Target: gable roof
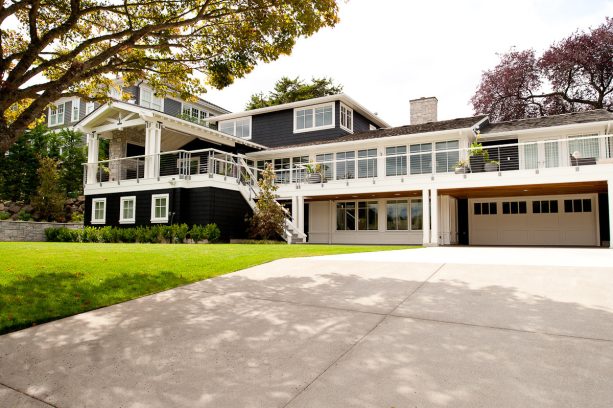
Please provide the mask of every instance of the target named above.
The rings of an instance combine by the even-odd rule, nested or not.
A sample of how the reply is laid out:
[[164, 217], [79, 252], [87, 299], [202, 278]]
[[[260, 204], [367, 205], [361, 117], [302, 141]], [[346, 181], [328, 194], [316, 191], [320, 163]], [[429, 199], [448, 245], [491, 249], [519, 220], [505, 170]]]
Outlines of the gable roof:
[[368, 131], [352, 134], [344, 135], [336, 138], [305, 143], [275, 147], [267, 150], [277, 150], [281, 149], [299, 147], [356, 141], [380, 138], [435, 132], [473, 128], [477, 127], [483, 120], [487, 118], [487, 115], [474, 116], [434, 122], [429, 122], [421, 124], [400, 126]]
[[481, 129], [481, 134], [487, 134], [516, 131], [567, 125], [593, 122], [608, 121], [613, 120], [613, 112], [604, 109], [593, 110], [533, 118], [522, 119], [500, 122], [489, 123]]

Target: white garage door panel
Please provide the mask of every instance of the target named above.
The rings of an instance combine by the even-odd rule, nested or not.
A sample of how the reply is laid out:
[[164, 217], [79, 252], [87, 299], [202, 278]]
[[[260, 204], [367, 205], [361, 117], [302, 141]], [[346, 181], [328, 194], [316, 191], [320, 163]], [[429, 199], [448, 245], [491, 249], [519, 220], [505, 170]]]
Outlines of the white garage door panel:
[[[469, 239], [471, 245], [555, 245], [578, 246], [594, 246], [599, 244], [597, 240], [597, 197], [594, 193], [585, 195], [499, 198], [487, 199], [469, 199]], [[591, 212], [565, 212], [564, 199], [582, 200], [587, 199], [591, 200]], [[558, 213], [533, 213], [533, 202], [543, 200], [549, 201], [558, 200]], [[503, 202], [513, 202], [526, 201], [526, 214], [503, 214]], [[475, 203], [496, 203], [496, 214], [475, 214]]]

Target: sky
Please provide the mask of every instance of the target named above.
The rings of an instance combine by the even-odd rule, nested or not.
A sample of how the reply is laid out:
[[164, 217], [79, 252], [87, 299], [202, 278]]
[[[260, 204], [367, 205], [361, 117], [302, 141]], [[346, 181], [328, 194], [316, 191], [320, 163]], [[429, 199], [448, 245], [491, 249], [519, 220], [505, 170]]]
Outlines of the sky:
[[409, 100], [421, 97], [434, 96], [438, 98], [438, 120], [472, 115], [472, 109], [469, 101], [478, 86], [482, 72], [495, 66], [498, 61], [498, 54], [509, 51], [513, 47], [520, 49], [533, 48], [539, 52], [578, 29], [587, 29], [602, 24], [607, 16], [613, 16], [613, 0], [428, 0], [424, 1], [400, 0], [340, 0], [340, 23], [333, 28], [325, 28], [309, 38], [299, 39], [291, 55], [282, 57], [271, 63], [257, 66], [251, 73], [223, 90], [211, 90], [202, 97], [232, 111], [242, 111], [252, 93], [269, 91], [281, 76], [308, 78], [328, 76], [344, 86], [344, 92], [393, 126], [409, 124]]

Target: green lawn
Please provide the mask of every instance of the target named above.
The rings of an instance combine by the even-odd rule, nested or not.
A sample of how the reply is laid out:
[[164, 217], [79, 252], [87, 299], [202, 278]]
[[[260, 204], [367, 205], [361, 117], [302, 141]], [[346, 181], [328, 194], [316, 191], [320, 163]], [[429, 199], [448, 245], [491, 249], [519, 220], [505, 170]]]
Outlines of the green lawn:
[[234, 245], [230, 244], [206, 245], [117, 244], [41, 243], [0, 243], [0, 333], [3, 333], [124, 301], [189, 283], [209, 278], [281, 258], [377, 251], [407, 248], [403, 247], [295, 245]]

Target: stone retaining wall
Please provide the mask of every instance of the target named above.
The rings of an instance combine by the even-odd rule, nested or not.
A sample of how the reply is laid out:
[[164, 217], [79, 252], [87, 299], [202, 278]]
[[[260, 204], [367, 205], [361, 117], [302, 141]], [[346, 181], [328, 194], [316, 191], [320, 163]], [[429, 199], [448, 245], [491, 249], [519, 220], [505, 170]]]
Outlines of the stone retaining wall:
[[44, 234], [44, 230], [51, 227], [65, 227], [71, 229], [83, 229], [83, 224], [65, 223], [39, 222], [19, 221], [0, 221], [0, 241], [7, 242], [27, 241], [32, 242], [37, 242], [46, 241]]

